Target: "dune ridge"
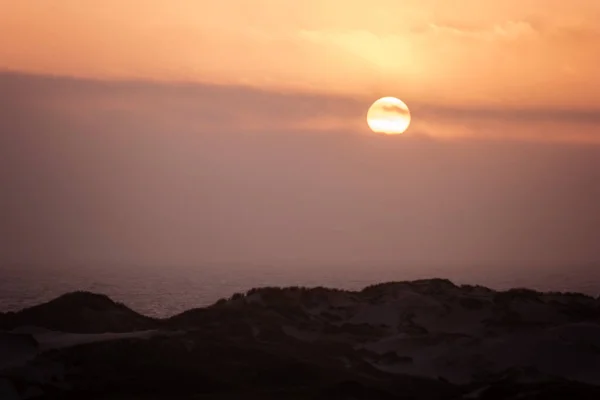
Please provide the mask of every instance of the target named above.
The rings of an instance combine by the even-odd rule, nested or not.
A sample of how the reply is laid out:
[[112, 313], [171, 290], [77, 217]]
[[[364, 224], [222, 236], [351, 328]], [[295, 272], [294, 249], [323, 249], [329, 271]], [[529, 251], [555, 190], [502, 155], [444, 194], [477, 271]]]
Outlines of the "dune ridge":
[[[244, 391], [265, 399], [274, 394], [296, 398], [355, 398], [362, 391], [367, 398], [397, 398], [405, 393], [411, 398], [509, 398], [517, 394], [529, 398], [540, 393], [600, 397], [600, 299], [576, 293], [541, 292], [525, 289], [497, 291], [480, 286], [456, 285], [444, 278], [414, 281], [382, 283], [354, 291], [316, 287], [258, 288], [223, 299], [208, 307], [192, 309], [165, 319], [152, 318], [138, 313], [104, 295], [85, 292], [68, 293], [46, 303], [15, 312], [0, 314], [1, 341], [19, 340], [26, 346], [9, 357], [12, 363], [0, 367], [5, 384], [23, 398], [24, 391], [36, 388], [41, 397], [69, 393], [95, 398], [116, 398], [123, 393], [158, 396], [234, 396]], [[47, 380], [32, 379], [31, 370], [45, 376]], [[509, 397], [497, 397], [504, 390]]]

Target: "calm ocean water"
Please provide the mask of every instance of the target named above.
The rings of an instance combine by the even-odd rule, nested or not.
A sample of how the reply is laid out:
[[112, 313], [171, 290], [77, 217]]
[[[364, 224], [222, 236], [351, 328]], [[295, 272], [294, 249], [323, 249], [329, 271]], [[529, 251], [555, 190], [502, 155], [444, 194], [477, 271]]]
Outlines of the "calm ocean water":
[[497, 267], [450, 268], [427, 269], [388, 267], [346, 267], [320, 267], [304, 268], [230, 265], [195, 267], [137, 267], [132, 266], [110, 267], [57, 267], [42, 267], [2, 265], [0, 269], [0, 311], [12, 311], [44, 302], [66, 292], [77, 290], [85, 290], [105, 294], [143, 314], [162, 317], [172, 315], [191, 308], [209, 305], [219, 299], [254, 287], [269, 286], [322, 286], [349, 289], [357, 289], [375, 283], [437, 277], [447, 278], [458, 284], [478, 284], [497, 289], [506, 289], [516, 287], [526, 287], [539, 290], [574, 291], [596, 296], [600, 295], [600, 267], [584, 267], [559, 269], [526, 267], [509, 269]]

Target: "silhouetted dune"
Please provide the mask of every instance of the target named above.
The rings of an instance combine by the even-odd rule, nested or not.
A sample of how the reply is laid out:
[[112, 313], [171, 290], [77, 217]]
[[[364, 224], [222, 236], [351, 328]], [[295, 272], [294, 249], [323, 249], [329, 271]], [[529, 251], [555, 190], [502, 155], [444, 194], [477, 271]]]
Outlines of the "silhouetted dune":
[[43, 304], [31, 307], [15, 313], [10, 313], [0, 316], [0, 326], [7, 328], [31, 325], [64, 332], [81, 333], [126, 332], [137, 330], [150, 329], [157, 327], [157, 320], [138, 314], [123, 304], [114, 301], [105, 295], [79, 291], [65, 294], [55, 299]]
[[[442, 279], [376, 284], [357, 291], [317, 288], [258, 288], [223, 299], [209, 307], [194, 309], [160, 320], [145, 317], [103, 295], [83, 292], [69, 293], [47, 303], [1, 316], [3, 326], [11, 330], [0, 337], [6, 344], [23, 343], [22, 353], [14, 353], [12, 366], [1, 373], [18, 391], [35, 386], [47, 395], [75, 393], [86, 398], [118, 399], [125, 395], [158, 398], [197, 396], [204, 398], [265, 398], [414, 399], [457, 398], [497, 399], [512, 398], [536, 399], [598, 396], [600, 380], [600, 300], [579, 294], [545, 293], [522, 288], [501, 292], [478, 286], [459, 286]], [[30, 347], [23, 333], [40, 345]]]

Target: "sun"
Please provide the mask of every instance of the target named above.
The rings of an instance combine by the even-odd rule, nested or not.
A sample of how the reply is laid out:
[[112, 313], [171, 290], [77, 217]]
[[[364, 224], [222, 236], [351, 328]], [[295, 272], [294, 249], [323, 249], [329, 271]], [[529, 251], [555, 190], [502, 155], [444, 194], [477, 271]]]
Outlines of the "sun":
[[411, 121], [410, 111], [405, 103], [399, 99], [394, 97], [384, 97], [375, 101], [368, 110], [367, 117], [367, 123], [373, 132], [387, 134], [403, 134], [408, 128]]

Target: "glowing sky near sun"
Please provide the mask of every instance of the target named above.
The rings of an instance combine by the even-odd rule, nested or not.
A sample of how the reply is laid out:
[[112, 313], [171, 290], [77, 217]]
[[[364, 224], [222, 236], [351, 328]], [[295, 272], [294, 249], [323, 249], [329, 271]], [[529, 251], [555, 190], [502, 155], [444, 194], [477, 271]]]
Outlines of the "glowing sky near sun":
[[598, 50], [600, 3], [594, 0], [559, 1], [555, 0], [462, 0], [451, 2], [443, 0], [380, 0], [376, 1], [308, 0], [301, 2], [227, 0], [218, 2], [137, 0], [3, 0], [0, 16], [0, 68], [97, 77], [130, 77], [243, 83], [260, 86], [358, 94], [401, 91], [413, 99], [437, 99], [454, 102], [484, 101], [490, 103], [600, 104], [600, 82], [595, 69], [600, 59]]
[[[310, 93], [361, 98], [368, 103], [382, 96], [397, 96], [410, 105], [426, 104], [442, 107], [479, 107], [484, 115], [490, 109], [523, 110], [527, 112], [595, 114], [600, 105], [600, 77], [596, 69], [600, 63], [599, 40], [600, 1], [592, 0], [575, 0], [568, 2], [556, 0], [368, 0], [307, 0], [300, 2], [269, 0], [177, 1], [143, 0], [3, 0], [0, 16], [0, 69], [81, 77], [179, 81], [250, 86], [290, 93]], [[426, 124], [434, 130], [433, 122], [417, 118], [416, 123]]]

